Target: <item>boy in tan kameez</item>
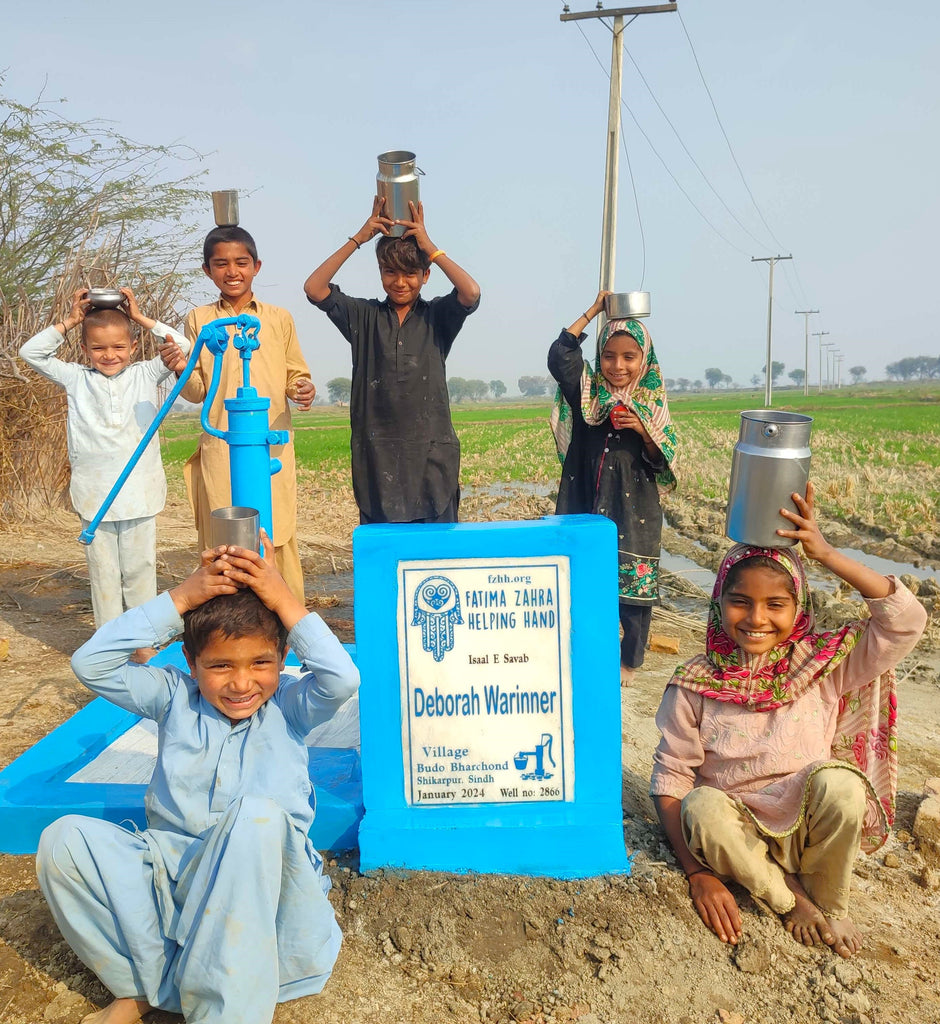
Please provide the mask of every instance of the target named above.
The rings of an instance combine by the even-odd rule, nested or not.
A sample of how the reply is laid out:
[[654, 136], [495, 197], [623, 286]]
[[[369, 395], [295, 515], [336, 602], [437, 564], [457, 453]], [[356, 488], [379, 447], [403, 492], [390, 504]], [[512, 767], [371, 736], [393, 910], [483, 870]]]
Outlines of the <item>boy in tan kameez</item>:
[[[212, 229], [205, 239], [203, 269], [221, 291], [217, 302], [192, 309], [186, 320], [186, 336], [194, 343], [202, 326], [213, 320], [247, 313], [260, 319], [259, 346], [251, 361], [251, 382], [261, 396], [270, 397], [269, 423], [272, 430], [291, 430], [290, 398], [302, 411], [310, 408], [316, 392], [300, 348], [293, 319], [289, 311], [260, 301], [252, 294], [252, 281], [262, 267], [253, 238], [243, 228], [232, 226]], [[200, 550], [209, 548], [209, 518], [212, 510], [232, 504], [228, 444], [203, 432], [197, 449], [183, 470], [197, 526]], [[277, 568], [296, 597], [303, 602], [304, 588], [296, 535], [296, 477], [293, 441], [283, 446], [273, 446], [270, 454], [281, 461], [282, 469], [271, 478], [274, 541]], [[224, 354], [219, 389], [209, 413], [209, 422], [219, 430], [228, 426], [223, 399], [234, 396], [243, 379], [240, 355], [230, 343]], [[215, 357], [204, 348], [181, 397], [196, 403], [204, 401]], [[180, 373], [183, 364], [172, 367]]]

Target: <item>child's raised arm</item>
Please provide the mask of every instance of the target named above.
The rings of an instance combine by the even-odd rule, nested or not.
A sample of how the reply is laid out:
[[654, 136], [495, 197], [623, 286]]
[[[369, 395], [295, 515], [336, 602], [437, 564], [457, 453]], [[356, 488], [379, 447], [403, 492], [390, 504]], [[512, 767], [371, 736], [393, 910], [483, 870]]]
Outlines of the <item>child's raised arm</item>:
[[806, 556], [824, 566], [859, 592], [863, 598], [870, 599], [884, 598], [894, 592], [893, 583], [885, 576], [836, 550], [823, 536], [815, 519], [815, 490], [812, 482], [808, 480], [805, 498], [794, 492], [791, 497], [797, 509], [797, 513], [781, 508], [779, 513], [795, 525], [795, 529], [789, 530], [779, 529], [775, 532], [780, 536], [799, 540]]
[[330, 295], [330, 284], [334, 276], [351, 255], [378, 234], [388, 235], [394, 222], [381, 214], [385, 200], [375, 196], [373, 202], [372, 213], [360, 229], [329, 257], [309, 276], [304, 285], [305, 293], [312, 302], [322, 302]]
[[132, 321], [151, 332], [158, 322], [152, 318], [146, 316], [142, 313], [132, 290], [128, 287], [121, 287], [120, 291], [124, 298], [127, 308], [128, 315]]
[[180, 616], [202, 605], [214, 597], [224, 594], [235, 594], [238, 589], [235, 583], [224, 574], [228, 566], [221, 558], [224, 548], [220, 547], [202, 552], [200, 568], [180, 584], [167, 592]]
[[442, 250], [437, 248], [428, 236], [424, 221], [423, 203], [408, 201], [412, 216], [412, 221], [398, 220], [393, 223], [404, 225], [407, 229], [402, 237], [414, 237], [419, 247], [445, 274], [456, 290], [458, 300], [465, 308], [475, 306], [480, 297], [480, 287], [474, 279]]
[[179, 375], [186, 364], [190, 345], [185, 341], [182, 346], [172, 332], [158, 321], [142, 313], [132, 290], [128, 287], [122, 287], [120, 291], [124, 297], [128, 315], [132, 321], [151, 332], [159, 339], [158, 354], [166, 369]]
[[88, 293], [88, 288], [79, 288], [72, 294], [70, 312], [62, 321], [53, 325], [64, 337], [68, 331], [82, 322], [91, 304], [87, 297]]
[[608, 290], [599, 291], [595, 300], [588, 309], [577, 318], [567, 329], [568, 333], [578, 337], [586, 330], [588, 326], [593, 320], [604, 308], [604, 301], [607, 295], [611, 294]]
[[60, 321], [41, 331], [26, 341], [19, 349], [18, 355], [36, 371], [61, 387], [69, 387], [82, 372], [81, 364], [58, 359], [55, 354], [65, 340], [68, 331], [82, 322], [90, 305], [85, 288], [79, 288], [72, 294], [70, 312]]

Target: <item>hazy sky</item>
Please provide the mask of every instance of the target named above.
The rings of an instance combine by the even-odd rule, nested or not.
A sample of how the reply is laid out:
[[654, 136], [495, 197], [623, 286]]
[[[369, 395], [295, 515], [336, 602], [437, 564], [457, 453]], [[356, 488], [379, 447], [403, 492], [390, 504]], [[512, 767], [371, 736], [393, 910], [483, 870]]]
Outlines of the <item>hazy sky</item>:
[[[0, 35], [0, 68], [7, 68], [4, 92], [21, 101], [63, 96], [71, 119], [106, 118], [132, 139], [154, 143], [183, 142], [206, 154], [206, 187], [253, 191], [241, 201], [241, 223], [256, 236], [264, 266], [256, 284], [259, 296], [293, 311], [316, 384], [349, 372], [348, 346], [302, 295], [302, 282], [369, 214], [379, 151], [408, 148], [417, 154], [430, 237], [477, 278], [484, 292], [480, 309], [467, 323], [448, 360], [451, 375], [504, 379], [512, 391], [520, 374], [544, 374], [547, 346], [592, 300], [597, 292], [611, 34], [601, 21], [559, 22], [561, 4], [550, 0], [398, 0], [295, 0], [133, 3], [36, 1], [8, 6]], [[645, 267], [629, 173], [622, 151], [616, 289], [651, 291], [650, 327], [666, 376], [698, 378], [712, 365], [745, 383], [765, 362], [768, 266], [750, 258], [794, 254], [775, 271], [774, 356], [790, 370], [803, 366], [803, 309], [820, 308], [809, 324], [845, 352], [844, 368], [864, 364], [872, 378], [901, 356], [939, 353], [935, 307], [940, 71], [940, 8], [926, 0], [891, 7], [865, 0], [756, 3], [751, 0], [679, 0], [679, 13], [639, 16], [625, 32], [627, 49], [710, 185], [692, 163], [625, 53], [622, 95], [663, 160], [658, 159], [626, 110], [623, 119], [646, 242]], [[364, 247], [336, 277], [346, 292], [380, 294], [375, 258]], [[701, 82], [683, 22], [742, 172], [769, 230], [746, 191]], [[449, 287], [440, 271], [432, 269], [429, 296]], [[817, 340], [811, 337], [810, 380], [817, 379]]]

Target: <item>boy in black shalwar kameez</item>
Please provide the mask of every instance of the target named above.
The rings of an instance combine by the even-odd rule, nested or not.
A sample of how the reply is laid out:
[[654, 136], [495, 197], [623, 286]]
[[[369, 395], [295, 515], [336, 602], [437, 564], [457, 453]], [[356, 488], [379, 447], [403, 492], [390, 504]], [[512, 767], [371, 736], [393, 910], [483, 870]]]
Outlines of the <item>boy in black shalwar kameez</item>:
[[592, 513], [603, 515], [617, 523], [618, 541], [620, 618], [624, 633], [621, 645], [621, 681], [627, 684], [643, 661], [653, 605], [659, 601], [658, 583], [662, 520], [658, 488], [674, 488], [677, 438], [669, 416], [664, 385], [648, 331], [638, 319], [608, 321], [598, 339], [596, 369], [583, 359], [580, 348], [587, 325], [602, 309], [606, 292], [600, 292], [591, 308], [560, 334], [549, 350], [548, 367], [559, 386], [552, 415], [552, 428], [563, 464], [556, 507], [557, 514]]
[[[445, 360], [464, 321], [479, 305], [480, 290], [473, 278], [430, 241], [424, 223], [423, 205], [411, 203], [412, 221], [394, 221], [381, 215], [384, 201], [375, 197], [371, 218], [309, 277], [304, 286], [309, 301], [324, 311], [352, 346], [352, 385], [350, 407], [353, 488], [362, 523], [403, 522], [457, 522], [459, 499], [459, 443], [451, 421], [445, 370]], [[376, 249], [386, 300], [356, 298], [345, 295], [331, 279], [351, 254], [377, 234], [387, 236], [395, 223], [407, 226], [402, 238], [380, 237]], [[426, 301], [419, 294], [429, 276], [431, 263], [436, 263], [454, 286], [452, 293]]]

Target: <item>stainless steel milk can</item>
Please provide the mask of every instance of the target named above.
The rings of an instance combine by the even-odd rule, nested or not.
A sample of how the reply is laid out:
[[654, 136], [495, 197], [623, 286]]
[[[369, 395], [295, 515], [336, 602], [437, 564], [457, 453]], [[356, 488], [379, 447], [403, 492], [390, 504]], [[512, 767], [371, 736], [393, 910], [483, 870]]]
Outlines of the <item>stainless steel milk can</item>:
[[726, 534], [734, 541], [758, 546], [779, 548], [793, 546], [796, 541], [776, 535], [777, 528], [791, 529], [794, 525], [778, 514], [781, 507], [796, 511], [791, 498], [793, 491], [804, 495], [809, 475], [811, 453], [809, 443], [812, 418], [798, 413], [767, 410], [749, 410], [741, 413], [739, 438], [733, 453], [726, 518]]
[[[419, 201], [419, 175], [424, 173], [415, 165], [416, 155], [411, 151], [390, 151], [378, 155], [377, 195], [385, 200], [383, 215], [394, 220], [413, 220], [408, 201], [417, 205]], [[397, 237], [403, 235], [406, 229], [402, 224], [391, 227], [390, 235]]]

